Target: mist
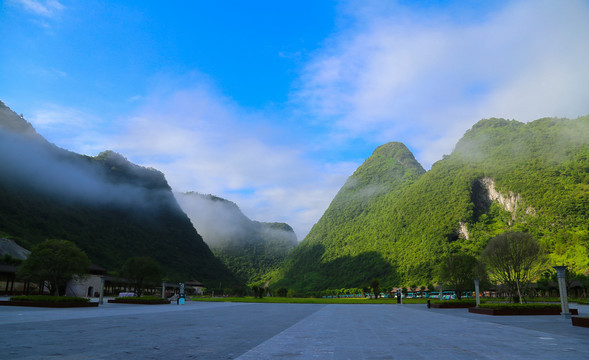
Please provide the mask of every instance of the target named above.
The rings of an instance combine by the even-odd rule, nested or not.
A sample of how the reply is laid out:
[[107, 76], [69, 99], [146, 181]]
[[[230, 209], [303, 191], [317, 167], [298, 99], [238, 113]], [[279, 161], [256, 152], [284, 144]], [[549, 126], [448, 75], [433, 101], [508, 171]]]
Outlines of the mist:
[[[456, 145], [452, 153], [467, 161], [477, 163], [483, 162], [494, 155], [489, 152], [489, 147], [501, 140], [501, 146], [492, 151], [500, 151], [510, 157], [533, 156], [540, 142], [545, 146], [550, 146], [552, 150], [548, 156], [550, 162], [558, 164], [571, 160], [571, 147], [585, 146], [589, 141], [589, 115], [575, 119], [543, 118], [527, 123], [514, 120], [496, 119], [485, 119], [473, 126]], [[511, 127], [510, 133], [498, 140], [495, 135], [488, 135], [484, 130], [477, 129], [486, 126], [488, 121], [501, 122], [503, 126]], [[538, 138], [538, 134], [533, 128], [544, 128], [543, 138]], [[515, 140], [510, 139], [511, 135], [518, 136]], [[470, 136], [471, 132], [476, 133], [476, 137]]]
[[288, 224], [280, 224], [288, 230], [277, 229], [268, 224], [253, 221], [243, 214], [235, 203], [212, 195], [205, 195], [193, 192], [187, 193], [175, 193], [176, 198], [181, 207], [191, 220], [197, 231], [211, 248], [216, 248], [228, 245], [242, 245], [272, 240], [291, 241], [293, 245], [297, 243], [296, 236]]
[[146, 209], [150, 207], [154, 202], [159, 203], [169, 197], [169, 188], [151, 189], [122, 181], [116, 182], [109, 178], [105, 167], [98, 163], [92, 158], [79, 155], [59, 148], [48, 142], [34, 131], [32, 127], [23, 119], [11, 111], [4, 109], [0, 113], [0, 178], [5, 183], [13, 187], [24, 188], [29, 188], [39, 192], [53, 196], [62, 201], [82, 202], [97, 205], [113, 205]]

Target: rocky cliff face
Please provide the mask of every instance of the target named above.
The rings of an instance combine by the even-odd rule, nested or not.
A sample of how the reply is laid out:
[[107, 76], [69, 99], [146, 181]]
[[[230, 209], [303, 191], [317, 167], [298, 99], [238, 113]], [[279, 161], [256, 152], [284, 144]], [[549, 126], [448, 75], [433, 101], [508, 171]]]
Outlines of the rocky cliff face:
[[[503, 209], [511, 214], [511, 218], [515, 221], [517, 216], [523, 205], [523, 200], [520, 194], [509, 191], [505, 194], [504, 194], [497, 190], [495, 181], [490, 177], [485, 177], [474, 180], [472, 198], [476, 208], [482, 213], [487, 212], [492, 202], [497, 202]], [[524, 211], [525, 214], [534, 216], [537, 213], [533, 207], [527, 207]]]

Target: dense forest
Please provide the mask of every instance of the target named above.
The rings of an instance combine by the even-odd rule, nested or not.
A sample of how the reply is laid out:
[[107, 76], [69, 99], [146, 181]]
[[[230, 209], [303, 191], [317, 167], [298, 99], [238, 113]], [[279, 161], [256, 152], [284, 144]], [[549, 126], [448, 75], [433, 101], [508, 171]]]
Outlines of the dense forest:
[[551, 264], [567, 265], [576, 273], [589, 271], [589, 116], [572, 120], [548, 118], [526, 123], [501, 119], [485, 119], [474, 125], [457, 144], [453, 152], [434, 164], [426, 173], [403, 144], [391, 143], [379, 147], [348, 180], [319, 221], [300, 245], [287, 259], [283, 267], [272, 274], [272, 286], [283, 286], [302, 292], [366, 286], [372, 278], [379, 278], [383, 286], [428, 285], [434, 280], [433, 270], [441, 257], [450, 253], [463, 252], [478, 256], [491, 237], [508, 230], [529, 232], [539, 240], [549, 253]]
[[176, 195], [181, 206], [191, 219], [195, 227], [216, 256], [235, 274], [241, 279], [249, 284], [260, 282], [265, 274], [278, 268], [282, 263], [286, 256], [298, 243], [295, 233], [289, 225], [284, 223], [268, 223], [253, 221], [243, 214], [236, 204], [228, 200], [212, 195], [206, 195], [195, 192], [189, 192]]
[[148, 256], [156, 260], [164, 269], [166, 278], [171, 281], [198, 280], [212, 287], [220, 282], [228, 286], [237, 286], [242, 283], [215, 257], [179, 206], [163, 174], [156, 170], [135, 165], [120, 155], [108, 150], [94, 157], [80, 155], [61, 149], [48, 142], [33, 129], [31, 125], [0, 102], [0, 197], [0, 236], [12, 239], [27, 249], [47, 239], [53, 238], [73, 241], [88, 254], [91, 261], [112, 271], [118, 271], [127, 259], [134, 256]]

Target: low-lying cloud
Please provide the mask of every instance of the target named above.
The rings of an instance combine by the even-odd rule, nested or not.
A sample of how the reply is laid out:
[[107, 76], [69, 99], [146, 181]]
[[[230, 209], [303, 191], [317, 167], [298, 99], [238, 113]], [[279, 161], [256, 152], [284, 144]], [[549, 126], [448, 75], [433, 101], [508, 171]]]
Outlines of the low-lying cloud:
[[272, 228], [269, 226], [250, 219], [244, 215], [236, 204], [228, 200], [222, 199], [215, 196], [196, 193], [176, 193], [176, 198], [181, 207], [188, 215], [196, 229], [208, 245], [214, 248], [231, 244], [237, 247], [263, 241], [292, 239], [296, 244], [296, 239], [291, 232]]
[[[26, 133], [15, 132], [0, 126], [0, 166], [3, 170], [0, 176], [5, 183], [22, 188], [33, 189], [40, 192], [54, 196], [61, 201], [70, 201], [83, 202], [96, 205], [113, 205], [149, 209], [151, 200], [159, 203], [169, 197], [166, 190], [148, 189], [132, 184], [110, 182], [107, 178], [105, 168], [78, 155], [58, 148], [38, 137], [34, 131]], [[0, 113], [0, 125], [5, 119], [1, 117], [9, 115], [17, 116], [3, 109]]]

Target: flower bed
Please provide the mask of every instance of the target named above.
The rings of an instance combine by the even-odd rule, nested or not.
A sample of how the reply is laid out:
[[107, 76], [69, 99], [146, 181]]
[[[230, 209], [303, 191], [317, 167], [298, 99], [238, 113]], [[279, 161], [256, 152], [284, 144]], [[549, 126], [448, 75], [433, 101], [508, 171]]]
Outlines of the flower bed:
[[468, 308], [476, 306], [476, 300], [468, 298], [470, 299], [441, 300], [437, 299], [431, 300], [431, 308]]
[[28, 296], [12, 296], [9, 301], [1, 301], [0, 305], [7, 306], [15, 306], [38, 307], [60, 308], [83, 307], [97, 307], [98, 303], [91, 302], [86, 298], [74, 297], [58, 296], [36, 295], [32, 295]]
[[[508, 315], [561, 315], [561, 306], [556, 304], [482, 304], [477, 308], [469, 308], [469, 312], [474, 313], [497, 316]], [[569, 309], [570, 313], [574, 315], [578, 314], [578, 309]]]
[[588, 327], [589, 329], [589, 317], [572, 317], [572, 325], [575, 326], [584, 327]]
[[442, 302], [440, 303], [431, 303], [431, 308], [469, 308], [477, 306], [475, 302], [470, 303], [462, 303]]

